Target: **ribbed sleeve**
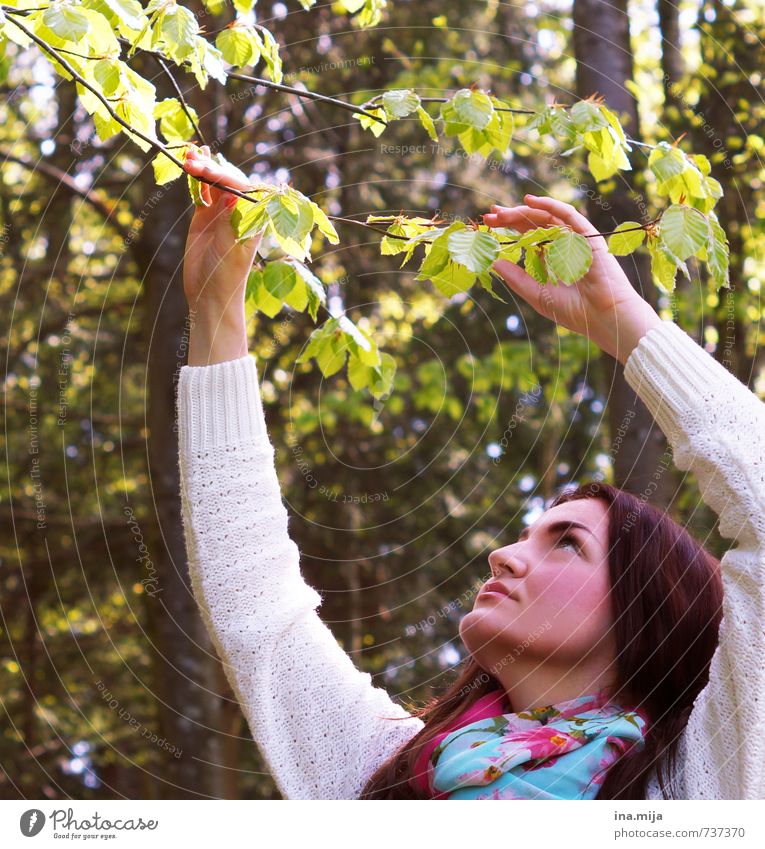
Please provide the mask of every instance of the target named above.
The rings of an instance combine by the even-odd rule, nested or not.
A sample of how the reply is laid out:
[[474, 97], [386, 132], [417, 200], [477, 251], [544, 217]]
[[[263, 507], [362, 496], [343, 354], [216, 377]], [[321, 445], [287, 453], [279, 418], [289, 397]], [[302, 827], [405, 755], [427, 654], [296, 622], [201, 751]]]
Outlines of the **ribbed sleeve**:
[[255, 356], [248, 354], [239, 359], [203, 366], [183, 366], [179, 376], [178, 406], [180, 450], [186, 454], [202, 447], [206, 449], [268, 438], [257, 376]]
[[718, 647], [711, 662], [709, 681], [696, 700], [679, 749], [682, 767], [678, 782], [680, 799], [765, 799], [765, 570], [765, 404], [672, 321], [664, 321], [644, 335], [625, 363], [625, 379], [641, 398], [668, 438], [677, 468], [695, 473], [703, 500], [718, 514], [720, 535], [737, 543], [721, 559], [724, 600]]

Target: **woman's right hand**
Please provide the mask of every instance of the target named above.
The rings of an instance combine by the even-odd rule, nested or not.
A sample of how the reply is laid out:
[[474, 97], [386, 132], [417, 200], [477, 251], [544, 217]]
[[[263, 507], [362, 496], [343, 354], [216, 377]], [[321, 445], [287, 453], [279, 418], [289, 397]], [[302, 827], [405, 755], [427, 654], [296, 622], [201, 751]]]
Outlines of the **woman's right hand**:
[[[229, 193], [203, 182], [199, 186], [205, 204], [195, 208], [186, 243], [183, 274], [184, 290], [190, 307], [197, 308], [203, 303], [225, 305], [243, 300], [247, 281], [262, 235], [258, 235], [238, 244], [229, 219], [239, 196]], [[185, 161], [186, 172], [195, 177], [204, 177], [245, 192], [254, 188], [235, 167], [221, 165], [210, 157], [209, 147], [203, 146], [200, 154], [192, 147]]]
[[[207, 205], [196, 206], [186, 242], [183, 272], [184, 291], [189, 305], [190, 326], [188, 366], [203, 366], [240, 358], [247, 354], [247, 336], [244, 304], [247, 280], [262, 236], [262, 232], [238, 244], [231, 225], [231, 214], [239, 197], [205, 183], [201, 183], [200, 192]], [[203, 146], [199, 154], [192, 148], [185, 161], [185, 170], [193, 177], [205, 177], [244, 192], [254, 188], [234, 165], [223, 166], [210, 157], [209, 147]]]

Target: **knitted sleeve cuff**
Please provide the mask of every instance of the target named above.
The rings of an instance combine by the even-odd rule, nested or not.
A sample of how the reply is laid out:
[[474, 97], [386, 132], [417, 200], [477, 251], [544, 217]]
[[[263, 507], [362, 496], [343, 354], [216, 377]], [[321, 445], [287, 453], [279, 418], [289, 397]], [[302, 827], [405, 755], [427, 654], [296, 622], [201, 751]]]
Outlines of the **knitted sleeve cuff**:
[[730, 373], [673, 321], [663, 319], [661, 324], [654, 327], [645, 334], [630, 354], [624, 368], [624, 379], [640, 397], [664, 433], [669, 437], [683, 411], [698, 405], [699, 401], [731, 378]]
[[184, 452], [268, 439], [258, 380], [255, 356], [249, 353], [238, 359], [202, 366], [183, 366], [179, 374], [177, 403], [179, 439]]

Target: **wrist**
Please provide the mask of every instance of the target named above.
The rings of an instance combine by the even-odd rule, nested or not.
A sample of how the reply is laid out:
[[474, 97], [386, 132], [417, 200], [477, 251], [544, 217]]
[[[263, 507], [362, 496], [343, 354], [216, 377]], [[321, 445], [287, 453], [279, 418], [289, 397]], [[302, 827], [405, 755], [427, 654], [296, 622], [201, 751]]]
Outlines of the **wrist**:
[[628, 308], [620, 313], [616, 325], [617, 334], [614, 341], [614, 357], [624, 366], [632, 352], [646, 334], [655, 327], [660, 325], [662, 320], [656, 311], [642, 298], [638, 297]]
[[189, 322], [190, 326], [189, 339], [188, 366], [202, 366], [241, 358], [248, 353], [248, 345], [244, 304], [238, 300], [234, 303], [223, 304], [206, 301], [197, 301], [189, 305]]

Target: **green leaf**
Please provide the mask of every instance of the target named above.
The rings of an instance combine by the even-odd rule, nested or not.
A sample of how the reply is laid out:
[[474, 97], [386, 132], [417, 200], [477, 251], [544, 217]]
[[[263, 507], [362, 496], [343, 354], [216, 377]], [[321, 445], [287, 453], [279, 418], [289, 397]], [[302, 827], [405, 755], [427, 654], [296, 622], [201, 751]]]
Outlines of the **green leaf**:
[[489, 96], [479, 91], [463, 89], [456, 94], [452, 100], [453, 107], [458, 120], [476, 129], [484, 129], [489, 123], [494, 113], [493, 105]]
[[433, 120], [430, 115], [422, 106], [418, 106], [417, 111], [420, 120], [428, 135], [432, 141], [438, 142], [438, 137]]
[[276, 195], [267, 202], [266, 210], [275, 235], [284, 239], [291, 238], [300, 239], [308, 233], [313, 222], [313, 217], [305, 207], [296, 205], [292, 199], [284, 195]]
[[281, 300], [273, 296], [267, 289], [264, 284], [264, 275], [262, 271], [253, 269], [248, 276], [245, 298], [248, 303], [254, 308], [272, 318], [281, 310], [283, 304]]
[[709, 239], [709, 224], [705, 216], [699, 211], [684, 205], [672, 205], [663, 213], [660, 223], [660, 231], [662, 240], [666, 246], [679, 260], [683, 261], [697, 252]]
[[241, 67], [251, 64], [256, 64], [260, 57], [260, 53], [256, 51], [256, 44], [245, 26], [229, 26], [221, 31], [216, 38], [215, 45], [220, 50], [225, 61], [234, 66]]
[[[187, 113], [177, 98], [166, 98], [155, 105], [154, 117], [160, 119], [160, 130], [165, 138], [170, 143], [188, 140], [196, 133]], [[193, 107], [188, 106], [189, 111], [196, 121], [197, 118], [196, 112]]]
[[648, 248], [651, 256], [651, 270], [654, 281], [660, 286], [670, 292], [674, 290], [677, 270], [677, 263], [668, 253], [657, 238], [649, 237], [647, 241]]
[[372, 337], [364, 330], [353, 323], [345, 314], [338, 318], [338, 327], [347, 335], [349, 348], [354, 355], [358, 357], [361, 361], [370, 366], [375, 366], [380, 364], [380, 358], [378, 348]]
[[589, 269], [593, 258], [591, 246], [588, 239], [572, 230], [570, 230], [554, 240], [548, 248], [546, 257], [548, 269], [555, 277], [567, 284], [572, 284], [581, 278]]
[[340, 0], [341, 5], [351, 14], [358, 12], [358, 15], [353, 19], [354, 25], [364, 28], [375, 26], [381, 21], [382, 13], [387, 4], [387, 0]]
[[137, 0], [103, 0], [107, 7], [129, 28], [135, 31], [139, 31], [144, 27], [146, 20], [142, 6]]
[[278, 84], [283, 80], [282, 66], [279, 50], [279, 45], [271, 32], [264, 27], [258, 25], [258, 31], [260, 34], [262, 41], [261, 55], [265, 62], [272, 80]]
[[450, 261], [450, 254], [448, 246], [448, 238], [451, 233], [458, 229], [464, 228], [465, 225], [460, 222], [456, 222], [440, 235], [435, 237], [430, 245], [426, 247], [426, 254], [420, 267], [416, 277], [417, 281], [431, 279], [442, 271]]
[[364, 107], [365, 111], [370, 115], [378, 116], [382, 121], [377, 121], [370, 117], [358, 113], [354, 113], [354, 118], [359, 120], [360, 124], [363, 129], [371, 130], [374, 136], [378, 137], [383, 133], [387, 126], [385, 109], [378, 107], [368, 108]]
[[231, 222], [237, 237], [237, 241], [243, 241], [266, 229], [269, 223], [267, 208], [270, 196], [266, 194], [266, 198], [258, 199], [255, 203], [240, 198], [237, 202], [231, 217]]
[[[319, 304], [326, 305], [326, 291], [322, 282], [307, 266], [295, 260], [291, 260], [298, 278], [298, 284], [287, 297], [286, 301], [296, 309], [301, 310], [305, 308], [305, 303], [300, 306], [292, 300], [301, 298], [301, 290], [305, 292], [308, 304], [308, 311], [315, 323]], [[304, 284], [301, 289], [300, 283]]]
[[180, 168], [163, 153], [158, 153], [152, 161], [153, 168], [157, 185], [162, 185], [174, 181], [185, 172]]
[[339, 237], [336, 230], [324, 211], [314, 202], [310, 200], [310, 206], [313, 213], [313, 219], [320, 232], [324, 235], [331, 244], [339, 244]]
[[431, 276], [430, 278], [438, 290], [445, 296], [449, 298], [458, 293], [466, 291], [471, 288], [475, 281], [476, 277], [475, 272], [471, 271], [461, 264], [450, 261], [437, 273]]
[[196, 37], [199, 30], [199, 25], [192, 11], [177, 3], [165, 8], [164, 14], [161, 25], [161, 32], [166, 44], [166, 48], [171, 57], [178, 61], [185, 59], [196, 48]]
[[296, 271], [293, 265], [285, 261], [278, 260], [267, 263], [263, 275], [263, 284], [268, 292], [275, 298], [282, 302], [296, 285], [297, 280]]
[[718, 289], [723, 286], [729, 286], [729, 244], [726, 235], [715, 214], [711, 211], [709, 217], [711, 240], [707, 250], [707, 263], [713, 279]]
[[103, 94], [110, 98], [115, 93], [121, 82], [120, 62], [110, 59], [103, 59], [96, 63], [93, 68], [93, 73], [95, 78], [101, 87]]
[[450, 233], [448, 237], [448, 248], [452, 259], [460, 263], [472, 271], [478, 273], [485, 271], [489, 268], [497, 257], [499, 252], [499, 245], [495, 237], [490, 233], [478, 230], [464, 229]]
[[380, 352], [380, 365], [376, 367], [367, 365], [354, 355], [350, 356], [348, 362], [348, 377], [352, 387], [357, 391], [367, 387], [375, 398], [381, 398], [390, 394], [396, 369], [395, 359], [389, 354], [385, 352]]
[[187, 173], [187, 179], [190, 195], [195, 206], [203, 206], [205, 205], [202, 199], [201, 190], [201, 182], [191, 175]]
[[51, 31], [61, 38], [76, 43], [90, 30], [90, 21], [84, 11], [71, 5], [58, 4], [46, 8], [42, 15], [42, 21]]
[[345, 364], [348, 351], [341, 334], [339, 337], [333, 334], [325, 338], [316, 356], [317, 363], [324, 377], [328, 377], [340, 370]]
[[526, 248], [524, 260], [524, 269], [533, 279], [542, 284], [547, 284], [549, 277], [547, 266], [545, 260], [545, 251], [544, 247], [530, 246]]
[[622, 223], [616, 228], [614, 233], [608, 239], [609, 252], [616, 256], [620, 256], [629, 255], [641, 245], [645, 239], [646, 235], [646, 230], [637, 222], [627, 221]]
[[660, 142], [657, 146], [651, 153], [649, 157], [648, 164], [659, 183], [663, 183], [679, 175], [684, 171], [686, 166], [685, 159], [683, 152], [677, 148], [673, 148], [665, 142]]
[[591, 132], [608, 126], [608, 120], [600, 107], [591, 101], [579, 101], [572, 106], [569, 110], [569, 114], [570, 118], [577, 130], [581, 133]]
[[412, 90], [403, 89], [386, 91], [382, 98], [383, 105], [389, 117], [394, 119], [403, 118], [415, 111], [420, 107], [420, 97]]
[[468, 89], [461, 89], [448, 101], [441, 106], [441, 115], [445, 125], [445, 132], [450, 136], [459, 135], [471, 129], [482, 130], [489, 124], [494, 113], [493, 104], [489, 96], [482, 92]]

